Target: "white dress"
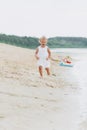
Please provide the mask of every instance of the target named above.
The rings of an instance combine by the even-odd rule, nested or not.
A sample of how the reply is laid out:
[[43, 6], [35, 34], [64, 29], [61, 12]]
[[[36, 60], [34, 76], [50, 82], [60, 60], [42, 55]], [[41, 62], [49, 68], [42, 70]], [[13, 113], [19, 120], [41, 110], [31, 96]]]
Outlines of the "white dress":
[[46, 68], [50, 67], [50, 60], [45, 59], [48, 57], [48, 50], [47, 52], [48, 47], [46, 45], [44, 48], [40, 46], [38, 48], [39, 51], [38, 52], [39, 61], [38, 59], [38, 66], [42, 66], [42, 67]]

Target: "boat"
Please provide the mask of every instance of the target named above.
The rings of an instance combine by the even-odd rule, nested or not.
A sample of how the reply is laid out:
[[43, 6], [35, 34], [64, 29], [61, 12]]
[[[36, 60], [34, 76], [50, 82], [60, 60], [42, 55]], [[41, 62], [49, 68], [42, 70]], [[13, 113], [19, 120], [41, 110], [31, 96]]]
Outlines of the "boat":
[[62, 66], [69, 67], [73, 67], [73, 64], [72, 63], [68, 63], [60, 62], [59, 65]]

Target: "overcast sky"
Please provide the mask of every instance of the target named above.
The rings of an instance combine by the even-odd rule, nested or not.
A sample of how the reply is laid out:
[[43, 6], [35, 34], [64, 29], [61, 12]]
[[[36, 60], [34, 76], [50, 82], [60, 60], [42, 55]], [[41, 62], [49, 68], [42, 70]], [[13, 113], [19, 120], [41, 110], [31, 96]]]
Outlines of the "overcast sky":
[[87, 0], [0, 0], [0, 33], [23, 36], [32, 36], [39, 37], [43, 35], [44, 35], [48, 37], [60, 36], [64, 36], [87, 37]]

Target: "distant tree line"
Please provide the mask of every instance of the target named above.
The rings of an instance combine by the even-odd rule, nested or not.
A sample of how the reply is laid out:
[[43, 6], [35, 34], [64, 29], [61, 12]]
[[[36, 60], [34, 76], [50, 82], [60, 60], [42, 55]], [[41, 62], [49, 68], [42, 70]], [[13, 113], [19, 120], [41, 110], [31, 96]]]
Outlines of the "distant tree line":
[[24, 37], [13, 35], [0, 34], [0, 42], [3, 43], [9, 44], [22, 47], [29, 48], [35, 48], [39, 43], [38, 42], [38, 38], [33, 37], [35, 38], [31, 37], [24, 36]]
[[48, 42], [51, 47], [55, 48], [55, 46], [59, 47], [60, 48], [87, 48], [87, 38], [79, 37], [55, 37], [53, 38], [49, 38], [49, 41]]
[[[50, 48], [87, 48], [87, 38], [81, 37], [52, 37], [48, 39], [48, 43], [47, 43]], [[0, 34], [0, 43], [4, 43], [13, 45], [27, 48], [35, 49], [39, 44], [39, 38], [35, 37], [31, 37], [23, 36], [24, 37], [20, 36], [12, 35]]]

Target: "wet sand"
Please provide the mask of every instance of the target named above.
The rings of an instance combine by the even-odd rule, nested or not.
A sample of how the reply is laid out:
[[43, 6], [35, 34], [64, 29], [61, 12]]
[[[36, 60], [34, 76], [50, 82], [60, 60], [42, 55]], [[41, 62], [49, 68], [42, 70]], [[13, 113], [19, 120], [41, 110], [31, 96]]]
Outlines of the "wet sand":
[[[73, 68], [59, 66], [57, 62], [55, 61], [51, 61], [51, 75], [47, 76], [45, 70], [44, 73], [44, 77], [42, 80], [39, 75], [35, 57], [34, 56], [35, 50], [26, 49], [18, 47], [8, 45], [4, 44], [0, 44], [0, 129], [3, 130], [86, 130], [87, 122], [81, 122], [80, 104], [79, 101], [80, 90], [78, 81], [73, 74], [72, 71]], [[52, 52], [52, 56], [56, 59], [57, 58], [57, 54]]]

